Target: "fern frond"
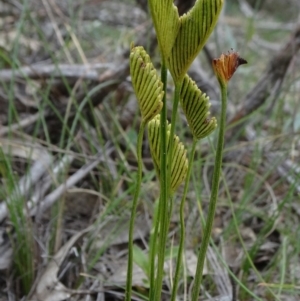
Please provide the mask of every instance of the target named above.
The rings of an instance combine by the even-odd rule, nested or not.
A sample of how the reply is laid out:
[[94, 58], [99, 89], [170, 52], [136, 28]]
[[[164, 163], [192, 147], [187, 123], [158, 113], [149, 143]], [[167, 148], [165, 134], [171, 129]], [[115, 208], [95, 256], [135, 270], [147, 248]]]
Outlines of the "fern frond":
[[204, 93], [201, 92], [194, 81], [193, 82], [187, 74], [184, 78], [180, 96], [181, 105], [186, 116], [188, 123], [193, 135], [197, 139], [201, 139], [209, 135], [217, 126], [217, 121], [215, 117], [210, 118], [210, 113], [209, 109], [211, 105], [209, 101], [209, 97]]
[[166, 61], [169, 57], [177, 35], [180, 25], [179, 16], [177, 8], [173, 3], [173, 0], [148, 0], [149, 4], [152, 18], [156, 32], [159, 46], [163, 60]]
[[183, 78], [191, 64], [199, 52], [203, 47], [215, 26], [223, 5], [223, 0], [197, 0], [192, 9], [186, 14], [180, 17], [180, 28], [175, 41], [168, 63], [169, 68], [175, 82], [180, 82]]
[[[186, 176], [188, 167], [188, 161], [186, 155], [186, 150], [184, 146], [180, 141], [178, 136], [174, 135], [173, 140], [174, 138], [173, 154], [171, 162], [171, 190], [173, 194], [176, 191], [180, 185], [184, 180]], [[148, 127], [148, 134], [151, 154], [153, 159], [158, 178], [160, 177], [160, 119], [160, 115], [157, 115], [154, 119], [149, 122]], [[170, 144], [170, 124], [168, 124], [167, 131], [167, 148]], [[169, 165], [167, 168], [169, 169]]]
[[163, 85], [153, 65], [149, 56], [146, 52], [143, 47], [132, 47], [130, 55], [130, 71], [132, 83], [135, 93], [137, 97], [143, 121], [146, 122], [150, 121], [151, 119], [161, 111], [163, 105], [162, 100], [164, 94], [163, 89]]

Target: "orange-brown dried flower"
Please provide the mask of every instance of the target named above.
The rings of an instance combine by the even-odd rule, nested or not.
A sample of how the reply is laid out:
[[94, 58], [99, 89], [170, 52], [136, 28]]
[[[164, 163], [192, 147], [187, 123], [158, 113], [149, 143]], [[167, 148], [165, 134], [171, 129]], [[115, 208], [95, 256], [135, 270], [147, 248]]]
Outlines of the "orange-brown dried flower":
[[230, 51], [232, 52], [228, 52], [228, 54], [222, 54], [219, 59], [214, 59], [213, 62], [213, 68], [216, 75], [219, 81], [226, 84], [230, 79], [231, 78], [238, 67], [243, 64], [247, 64], [246, 60], [240, 57], [238, 53], [234, 51]]

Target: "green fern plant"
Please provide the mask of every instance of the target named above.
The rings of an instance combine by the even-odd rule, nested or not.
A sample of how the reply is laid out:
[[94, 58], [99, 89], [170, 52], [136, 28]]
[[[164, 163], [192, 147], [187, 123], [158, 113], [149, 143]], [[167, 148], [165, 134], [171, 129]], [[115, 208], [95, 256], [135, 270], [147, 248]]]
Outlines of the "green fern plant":
[[163, 84], [158, 76], [149, 56], [146, 52], [143, 47], [132, 47], [130, 55], [130, 71], [132, 79], [132, 83], [137, 97], [142, 116], [142, 120], [138, 136], [137, 149], [137, 157], [138, 165], [136, 187], [133, 202], [129, 230], [129, 246], [128, 265], [127, 274], [126, 297], [127, 300], [131, 300], [132, 273], [133, 267], [133, 237], [134, 225], [138, 200], [142, 178], [142, 145], [145, 128], [148, 122], [158, 114], [162, 108], [163, 105], [162, 100], [164, 93], [163, 88]]
[[[160, 188], [157, 213], [156, 212], [150, 241], [149, 288], [149, 300], [154, 301], [161, 300], [161, 294], [164, 273], [163, 269], [164, 265], [168, 231], [172, 212], [173, 199], [180, 185], [184, 182], [184, 190], [180, 208], [180, 241], [172, 290], [171, 300], [176, 300], [177, 289], [181, 273], [181, 267], [185, 233], [184, 216], [184, 206], [197, 142], [212, 133], [217, 128], [217, 121], [215, 117], [211, 117], [209, 111], [210, 105], [208, 96], [201, 92], [195, 83], [186, 73], [189, 67], [204, 45], [215, 26], [223, 4], [223, 0], [197, 0], [190, 12], [179, 17], [177, 9], [172, 0], [149, 0], [148, 2], [157, 36], [161, 57], [161, 74], [159, 78], [151, 62], [150, 58], [142, 47], [132, 47], [130, 57], [130, 70], [133, 87], [138, 101], [142, 116], [137, 145], [138, 168], [136, 186], [133, 202], [129, 233], [129, 253], [126, 292], [126, 300], [130, 301], [132, 292], [133, 238], [133, 230], [136, 211], [142, 178], [142, 163], [141, 150], [144, 131], [147, 126], [150, 149]], [[220, 120], [219, 133], [212, 187], [212, 191], [204, 235], [199, 253], [194, 285], [192, 291], [192, 301], [198, 300], [205, 256], [210, 238], [216, 205], [219, 185], [224, 139], [226, 104], [227, 82], [242, 60], [237, 54], [233, 52], [213, 62], [213, 66], [220, 84], [222, 93], [222, 111]], [[175, 128], [178, 106], [180, 102], [193, 136], [193, 142], [188, 161], [186, 148], [175, 133]], [[171, 122], [167, 120], [166, 92], [167, 78], [167, 69], [171, 73], [175, 86]]]

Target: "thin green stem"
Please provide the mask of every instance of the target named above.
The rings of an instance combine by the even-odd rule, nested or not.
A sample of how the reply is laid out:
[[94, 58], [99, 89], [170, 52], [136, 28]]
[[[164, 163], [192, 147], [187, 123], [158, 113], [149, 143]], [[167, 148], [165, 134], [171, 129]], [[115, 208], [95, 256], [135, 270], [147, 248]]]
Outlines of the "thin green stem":
[[[166, 237], [165, 233], [167, 228], [167, 219], [165, 219], [165, 215], [167, 214], [168, 204], [167, 205], [169, 191], [167, 177], [167, 113], [166, 96], [167, 74], [167, 68], [165, 62], [162, 62], [161, 71], [161, 80], [163, 84], [164, 95], [163, 100], [163, 107], [161, 112], [160, 125], [160, 135], [161, 139], [160, 144], [161, 149], [160, 168], [160, 193], [159, 216], [158, 221], [156, 224], [157, 230], [159, 226], [158, 249], [158, 262], [156, 278], [155, 283], [154, 300], [160, 300], [163, 278], [165, 254], [165, 249]], [[150, 290], [150, 296], [153, 294]]]
[[173, 137], [174, 137], [176, 123], [178, 107], [180, 96], [181, 89], [182, 85], [182, 81], [179, 83], [175, 83], [175, 90], [173, 104], [172, 111], [170, 135], [170, 140], [168, 152], [168, 166], [170, 166], [170, 173], [168, 174], [169, 188], [170, 188], [171, 175], [172, 165], [173, 149], [174, 141]]
[[149, 259], [150, 257], [150, 285], [149, 296], [149, 300], [153, 300], [154, 298], [155, 277], [155, 260], [157, 252], [157, 247], [156, 238], [158, 237], [160, 214], [161, 209], [160, 204], [160, 200], [158, 200], [158, 206], [155, 206], [154, 217], [153, 216], [154, 227], [151, 231], [150, 240]]
[[[161, 205], [160, 218], [159, 216], [160, 224], [159, 249], [158, 256], [158, 262], [156, 282], [154, 298], [153, 300], [161, 300], [161, 293], [163, 278], [163, 270], [165, 258], [165, 251], [166, 243], [170, 220], [170, 210], [171, 206], [168, 206], [168, 201], [171, 194], [171, 176], [174, 139], [173, 139], [175, 130], [176, 120], [182, 82], [175, 84], [175, 91], [172, 111], [172, 115], [170, 135], [170, 139], [169, 144], [167, 150], [167, 143], [161, 148], [161, 199], [160, 197], [161, 202], [160, 207]], [[162, 119], [165, 123], [165, 134], [166, 136], [167, 124], [167, 111], [166, 102], [164, 102], [164, 107], [161, 114], [161, 129], [162, 127]], [[163, 167], [167, 168], [166, 169], [165, 179], [166, 183], [162, 183], [162, 173]], [[162, 74], [162, 81], [165, 85], [164, 79]], [[162, 138], [161, 145], [164, 143]], [[162, 189], [167, 189], [163, 192]], [[164, 85], [164, 91], [166, 91], [165, 87]], [[162, 163], [167, 164], [163, 166]], [[163, 200], [164, 196], [166, 198]]]
[[203, 270], [206, 254], [208, 247], [211, 235], [217, 201], [222, 163], [224, 141], [225, 125], [226, 119], [227, 97], [227, 84], [221, 83], [220, 81], [220, 85], [222, 97], [221, 118], [220, 117], [219, 133], [215, 160], [213, 176], [212, 183], [212, 190], [209, 204], [208, 213], [206, 224], [203, 235], [203, 238], [199, 252], [195, 277], [194, 284], [192, 290], [192, 301], [197, 301], [199, 296], [200, 291], [200, 287], [202, 280], [203, 274]]
[[137, 143], [137, 161], [138, 165], [136, 185], [133, 202], [132, 206], [130, 222], [129, 229], [129, 252], [128, 257], [127, 278], [125, 298], [126, 301], [131, 301], [132, 284], [133, 262], [133, 243], [134, 227], [137, 207], [140, 190], [142, 179], [142, 149], [143, 137], [145, 129], [146, 123], [142, 121], [139, 131]]
[[173, 286], [172, 290], [171, 301], [175, 301], [176, 299], [177, 291], [180, 275], [182, 261], [182, 257], [184, 248], [185, 234], [184, 210], [184, 208], [186, 197], [188, 190], [190, 177], [195, 153], [197, 141], [198, 140], [194, 139], [190, 156], [189, 162], [186, 179], [185, 178], [185, 183], [184, 190], [180, 205], [180, 238], [178, 254], [177, 259], [176, 268]]

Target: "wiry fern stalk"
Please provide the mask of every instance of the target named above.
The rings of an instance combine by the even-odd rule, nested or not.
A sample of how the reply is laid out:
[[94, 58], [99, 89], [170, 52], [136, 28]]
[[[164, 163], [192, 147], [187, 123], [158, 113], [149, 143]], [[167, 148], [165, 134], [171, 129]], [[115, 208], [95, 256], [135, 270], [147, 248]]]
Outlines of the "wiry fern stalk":
[[[159, 211], [159, 219], [161, 222], [156, 227], [155, 232], [159, 233], [158, 242], [158, 257], [157, 272], [155, 282], [155, 288], [154, 293], [150, 287], [150, 300], [160, 300], [161, 290], [163, 278], [164, 256], [167, 233], [170, 217], [168, 216], [169, 212], [169, 208], [168, 203], [162, 203], [160, 198]], [[167, 124], [167, 148], [169, 148], [170, 142], [173, 139], [174, 147], [173, 156], [171, 161], [172, 163], [167, 170], [171, 173], [170, 178], [170, 190], [175, 192], [186, 176], [188, 166], [188, 162], [186, 156], [186, 151], [183, 145], [177, 136], [171, 136], [170, 133], [171, 126]], [[148, 125], [148, 133], [150, 149], [153, 160], [158, 177], [161, 177], [160, 163], [161, 151], [160, 145], [161, 141], [161, 137], [160, 125], [161, 119], [158, 114]], [[159, 226], [159, 232], [157, 231]]]
[[[176, 190], [185, 177], [187, 170], [187, 163], [185, 151], [183, 146], [179, 141], [178, 137], [174, 135], [179, 97], [186, 72], [194, 59], [203, 46], [214, 27], [223, 4], [223, 0], [197, 0], [195, 5], [189, 13], [179, 18], [177, 9], [174, 5], [172, 0], [149, 0], [149, 5], [158, 40], [161, 57], [162, 66], [161, 71], [161, 78], [163, 85], [163, 91], [166, 91], [167, 75], [167, 71], [166, 67], [168, 67], [172, 75], [175, 85], [175, 95], [173, 104], [172, 121], [171, 127], [167, 126], [166, 95], [164, 94], [162, 99], [163, 107], [160, 118], [156, 117], [150, 121], [148, 128], [151, 152], [157, 174], [160, 180], [160, 192], [159, 217], [155, 226], [155, 234], [159, 233], [157, 254], [158, 258], [156, 279], [154, 280], [154, 269], [156, 256], [151, 253], [151, 261], [150, 281], [151, 285], [150, 290], [150, 300], [160, 300], [163, 277], [163, 269], [165, 257], [165, 249], [170, 217], [171, 204], [169, 198]], [[141, 90], [136, 91], [141, 106], [143, 121], [149, 121], [157, 112], [158, 108], [148, 111], [148, 104], [144, 106], [143, 100], [140, 96], [150, 95], [153, 87], [140, 85], [141, 81], [145, 81], [145, 77], [136, 77], [133, 81], [133, 85], [137, 87], [142, 86]], [[196, 136], [198, 132], [208, 134], [215, 124], [215, 119], [206, 118], [195, 130]], [[134, 72], [138, 73], [139, 67], [144, 67], [143, 59], [135, 62]], [[157, 95], [161, 95], [158, 91], [154, 90]], [[143, 55], [138, 53], [136, 58]], [[152, 81], [148, 81], [149, 85], [152, 85]], [[153, 289], [153, 282], [155, 282], [155, 286]], [[156, 254], [156, 245], [154, 251]], [[144, 109], [147, 113], [143, 113]]]
[[213, 174], [212, 183], [212, 188], [209, 205], [206, 223], [200, 250], [198, 254], [198, 258], [194, 283], [192, 290], [192, 301], [197, 301], [199, 296], [201, 282], [203, 275], [203, 270], [206, 254], [210, 239], [212, 230], [218, 195], [223, 153], [224, 139], [226, 117], [227, 99], [227, 86], [228, 82], [238, 67], [239, 65], [247, 63], [244, 59], [240, 58], [237, 52], [232, 52], [227, 55], [222, 54], [219, 59], [215, 59], [213, 62], [213, 66], [215, 73], [220, 85], [221, 93], [221, 113], [219, 131]]
[[[166, 225], [167, 221], [162, 217], [166, 214], [168, 206], [167, 203], [169, 199], [168, 194], [168, 183], [167, 156], [166, 158], [167, 150], [167, 107], [166, 98], [167, 76], [167, 68], [164, 60], [162, 57], [161, 75], [161, 79], [163, 83], [164, 91], [163, 106], [161, 114], [160, 125], [160, 156], [158, 157], [159, 161], [158, 161], [157, 165], [160, 169], [156, 169], [160, 171], [160, 194], [159, 201], [158, 218], [155, 227], [156, 236], [160, 232], [158, 239], [158, 244], [157, 248], [155, 246], [155, 251], [157, 250], [158, 254], [158, 259], [157, 274], [153, 288], [150, 288], [150, 294], [151, 300], [155, 300], [155, 296], [160, 292], [162, 284], [163, 276], [163, 268], [165, 253], [165, 247], [164, 249], [165, 241], [164, 230], [167, 226]], [[156, 259], [155, 261], [156, 256], [154, 256], [154, 262], [150, 265], [155, 267]], [[155, 274], [155, 271], [152, 272]]]
[[[165, 245], [168, 228], [166, 216], [168, 215], [169, 187], [170, 186], [167, 165], [167, 114], [166, 95], [164, 95], [163, 102], [163, 108], [161, 113], [160, 130], [160, 148], [161, 154], [159, 160], [160, 180], [159, 216], [156, 222], [155, 231], [157, 234], [160, 229], [159, 242], [157, 276], [155, 282], [155, 287], [150, 286], [150, 300], [156, 296], [160, 296], [163, 277], [163, 267], [165, 255]], [[167, 68], [166, 64], [168, 60], [180, 26], [179, 17], [177, 7], [173, 5], [173, 0], [150, 0], [148, 1], [152, 18], [155, 28], [161, 56], [161, 77], [164, 87], [164, 91], [166, 91], [167, 79]], [[150, 282], [153, 282], [153, 275], [154, 271], [151, 271], [152, 276]], [[155, 255], [150, 257], [155, 258]]]
[[159, 199], [157, 203], [155, 205], [155, 209], [153, 221], [153, 226], [151, 231], [149, 249], [150, 270], [150, 279], [149, 296], [148, 300], [154, 300], [155, 286], [155, 282], [156, 262], [156, 258], [158, 247], [157, 239], [158, 237], [160, 221], [159, 220], [161, 212], [161, 199]]
[[209, 99], [205, 94], [201, 92], [195, 83], [186, 75], [184, 79], [180, 95], [181, 104], [186, 117], [194, 139], [190, 156], [189, 163], [184, 190], [180, 206], [180, 240], [173, 286], [172, 291], [171, 300], [174, 301], [176, 300], [177, 289], [180, 277], [181, 266], [183, 255], [185, 236], [184, 209], [185, 202], [188, 189], [190, 176], [193, 164], [197, 141], [207, 136], [213, 131], [214, 131], [217, 125], [215, 117], [209, 118], [210, 113], [209, 110], [210, 106]]
[[[170, 133], [171, 137], [174, 136], [176, 123], [177, 120], [178, 106], [180, 98], [180, 93], [182, 85], [181, 81], [180, 83], [175, 83], [175, 90], [173, 103], [172, 114], [171, 124]], [[173, 150], [174, 144], [173, 140], [171, 140], [167, 155], [168, 159], [168, 165], [171, 166], [172, 164], [173, 155], [174, 149]], [[175, 192], [171, 190], [170, 193], [172, 194]], [[168, 181], [170, 181], [170, 176], [169, 174]], [[172, 185], [168, 185], [169, 189], [171, 186]]]
[[137, 97], [142, 117], [142, 121], [138, 135], [137, 150], [137, 156], [138, 166], [136, 186], [132, 207], [129, 231], [129, 252], [128, 257], [127, 278], [125, 300], [130, 301], [131, 299], [132, 282], [133, 260], [133, 240], [134, 226], [138, 200], [142, 178], [142, 150], [143, 134], [147, 123], [159, 113], [162, 107], [162, 99], [164, 94], [163, 89], [163, 85], [158, 76], [151, 62], [150, 58], [146, 52], [142, 47], [135, 47], [131, 49], [130, 60], [130, 71], [132, 79], [132, 83]]
[[222, 91], [222, 102], [220, 123], [217, 147], [214, 168], [212, 184], [212, 189], [207, 217], [205, 228], [203, 233], [203, 237], [198, 255], [196, 271], [194, 282], [192, 290], [192, 301], [197, 301], [199, 297], [200, 287], [202, 281], [204, 264], [208, 246], [211, 235], [218, 195], [219, 187], [219, 183], [221, 170], [223, 150], [224, 143], [225, 123], [226, 119], [227, 97], [227, 86], [223, 86]]
[[196, 148], [197, 140], [194, 140], [193, 143], [191, 152], [189, 160], [189, 162], [186, 179], [185, 178], [185, 183], [184, 190], [180, 205], [180, 239], [177, 259], [176, 266], [175, 275], [173, 284], [171, 297], [171, 301], [176, 301], [177, 291], [180, 278], [181, 266], [182, 266], [183, 254], [185, 238], [185, 230], [184, 211], [184, 207], [187, 194], [188, 190], [190, 177], [193, 164], [194, 157]]
[[[160, 129], [160, 145], [161, 155], [159, 159], [160, 173], [160, 190], [159, 213], [159, 217], [155, 226], [155, 230], [156, 234], [160, 228], [158, 257], [157, 276], [155, 282], [155, 288], [150, 286], [150, 299], [160, 297], [163, 278], [163, 267], [165, 255], [165, 245], [168, 228], [166, 216], [168, 215], [168, 209], [170, 178], [168, 175], [167, 164], [167, 132], [167, 111], [166, 98], [164, 95], [164, 105], [161, 116]], [[161, 57], [161, 77], [164, 84], [164, 91], [166, 91], [167, 79], [167, 68], [166, 63], [169, 57], [180, 26], [179, 17], [177, 7], [175, 7], [172, 0], [150, 0], [148, 1], [152, 18], [156, 31]]]
[[137, 207], [139, 194], [140, 192], [140, 188], [142, 180], [142, 148], [143, 136], [146, 124], [145, 122], [142, 122], [139, 132], [138, 136], [137, 149], [137, 154], [138, 168], [137, 175], [136, 184], [131, 214], [129, 229], [129, 239], [128, 237], [129, 245], [128, 261], [127, 272], [127, 278], [126, 289], [125, 300], [130, 301], [131, 299], [132, 282], [133, 262], [133, 246], [134, 230], [134, 226]]

